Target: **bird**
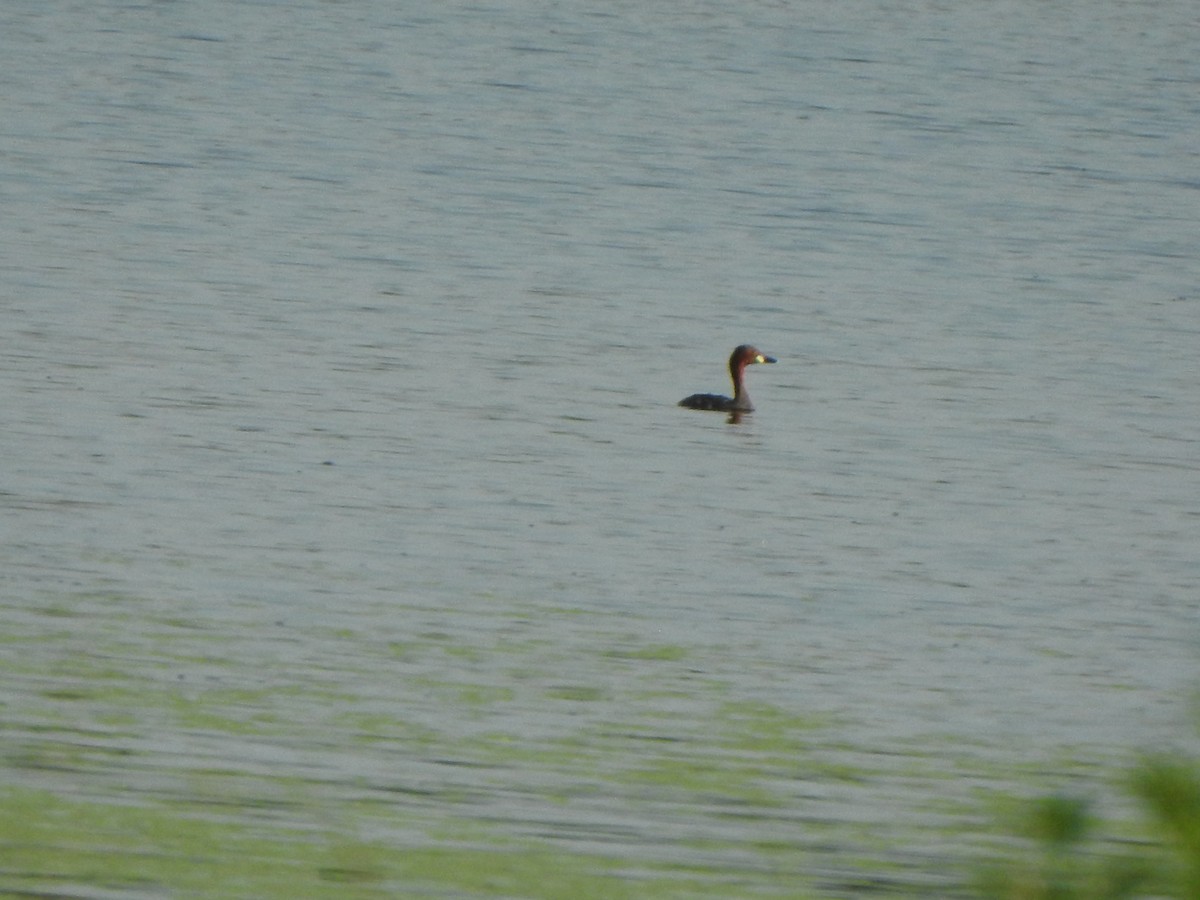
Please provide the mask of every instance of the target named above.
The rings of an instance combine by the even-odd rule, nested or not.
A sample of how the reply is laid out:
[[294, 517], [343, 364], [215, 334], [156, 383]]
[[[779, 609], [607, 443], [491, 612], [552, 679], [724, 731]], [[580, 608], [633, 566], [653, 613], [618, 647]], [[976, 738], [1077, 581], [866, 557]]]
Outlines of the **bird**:
[[758, 364], [774, 364], [778, 360], [764, 354], [751, 345], [740, 345], [734, 349], [729, 360], [729, 368], [734, 388], [734, 394], [732, 398], [723, 395], [699, 393], [688, 396], [679, 402], [678, 406], [699, 410], [719, 411], [735, 413], [752, 412], [754, 408], [744, 384], [744, 373], [747, 365]]

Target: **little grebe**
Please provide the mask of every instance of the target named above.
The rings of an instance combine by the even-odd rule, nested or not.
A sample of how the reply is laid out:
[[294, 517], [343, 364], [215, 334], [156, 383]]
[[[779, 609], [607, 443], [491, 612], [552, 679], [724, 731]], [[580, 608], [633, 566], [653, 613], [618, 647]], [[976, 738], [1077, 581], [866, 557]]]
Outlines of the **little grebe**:
[[774, 364], [777, 359], [765, 355], [752, 346], [742, 344], [734, 350], [729, 360], [729, 368], [734, 388], [733, 398], [714, 394], [694, 394], [680, 401], [678, 405], [692, 409], [731, 412], [752, 412], [754, 408], [744, 385], [744, 371], [747, 365], [762, 363]]

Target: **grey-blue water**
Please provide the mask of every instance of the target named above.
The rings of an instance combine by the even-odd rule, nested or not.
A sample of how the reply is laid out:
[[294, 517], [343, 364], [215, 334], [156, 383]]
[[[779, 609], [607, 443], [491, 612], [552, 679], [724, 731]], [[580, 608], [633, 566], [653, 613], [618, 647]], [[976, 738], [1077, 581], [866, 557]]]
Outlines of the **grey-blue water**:
[[[73, 766], [7, 766], [3, 779], [79, 796], [178, 796], [181, 774], [198, 765], [325, 784], [330, 805], [385, 781], [470, 790], [474, 805], [454, 812], [563, 850], [594, 847], [668, 864], [705, 852], [739, 871], [740, 835], [804, 845], [808, 817], [850, 819], [905, 861], [912, 884], [934, 874], [919, 832], [939, 794], [967, 789], [882, 763], [866, 781], [771, 783], [786, 815], [731, 826], [699, 795], [649, 803], [622, 778], [574, 803], [572, 767], [549, 797], [534, 761], [481, 777], [445, 758], [453, 741], [589, 739], [620, 718], [638, 716], [702, 754], [708, 716], [743, 705], [821, 721], [831, 757], [945, 756], [971, 785], [1008, 763], [1107, 762], [1192, 739], [1187, 702], [1198, 680], [1200, 553], [1200, 17], [1193, 2], [772, 2], [415, 4], [383, 2], [10, 3], [0, 8], [0, 459], [4, 746], [25, 760], [77, 743]], [[135, 698], [216, 690], [287, 696], [288, 736], [209, 734]], [[693, 391], [728, 391], [725, 358], [743, 341], [781, 358], [748, 374], [758, 412], [738, 423], [674, 406]], [[397, 740], [353, 743], [323, 705], [333, 684], [340, 700], [436, 735], [437, 755]], [[830, 884], [862, 861], [848, 838], [819, 857]], [[129, 691], [77, 697], [89, 658]], [[645, 742], [613, 748], [614, 757], [659, 751]], [[444, 694], [451, 683], [495, 693]]]

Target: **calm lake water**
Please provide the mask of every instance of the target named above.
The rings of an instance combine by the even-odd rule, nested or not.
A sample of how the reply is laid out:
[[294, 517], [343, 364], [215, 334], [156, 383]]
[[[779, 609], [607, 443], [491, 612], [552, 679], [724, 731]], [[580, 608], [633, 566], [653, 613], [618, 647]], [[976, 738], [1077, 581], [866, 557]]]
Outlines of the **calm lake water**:
[[[322, 884], [395, 896], [537, 896], [545, 872], [474, 884], [448, 870], [392, 869], [396, 855], [493, 850], [574, 864], [612, 896], [835, 896], [955, 890], [987, 824], [986, 794], [1072, 787], [1104, 796], [1112, 771], [1142, 750], [1195, 746], [1189, 703], [1200, 680], [1200, 231], [1200, 19], [1194, 2], [774, 2], [415, 4], [383, 2], [13, 3], [0, 8], [0, 387], [3, 391], [0, 696], [6, 787], [73, 804], [271, 829], [318, 847], [353, 840], [377, 850], [374, 862], [292, 869], [291, 884]], [[129, 868], [102, 878], [71, 868], [83, 840], [54, 826], [42, 838], [58, 862], [19, 857], [0, 876], [0, 891], [64, 885], [62, 896], [190, 896], [181, 871], [139, 873], [140, 848], [186, 860], [189, 850], [100, 834]], [[674, 406], [686, 393], [729, 390], [724, 360], [743, 341], [780, 358], [748, 373], [758, 412], [736, 423]], [[250, 896], [215, 853], [196, 895]]]

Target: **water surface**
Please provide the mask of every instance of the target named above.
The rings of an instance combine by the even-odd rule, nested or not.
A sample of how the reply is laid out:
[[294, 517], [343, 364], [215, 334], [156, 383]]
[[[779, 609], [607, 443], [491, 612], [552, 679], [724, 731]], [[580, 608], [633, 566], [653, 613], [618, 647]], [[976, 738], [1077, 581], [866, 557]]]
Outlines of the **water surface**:
[[[183, 866], [139, 862], [207, 857], [222, 896], [270, 896], [233, 869], [236, 849], [193, 829], [213, 820], [266, 837], [259, 858], [280, 860], [278, 884], [422, 895], [698, 896], [951, 892], [983, 837], [987, 794], [1075, 786], [1107, 797], [1106, 774], [1141, 748], [1189, 745], [1187, 702], [1196, 683], [1199, 469], [1197, 80], [1191, 5], [853, 3], [451, 5], [418, 13], [370, 0], [347, 4], [7, 4], [1, 16], [1, 382], [5, 393], [3, 590], [6, 784], [70, 822], [111, 821], [111, 872], [83, 866], [94, 845], [47, 816], [38, 842], [53, 853], [7, 866], [6, 889], [38, 889], [69, 876], [74, 896], [213, 891]], [[781, 358], [749, 374], [758, 412], [738, 423], [674, 407], [686, 393], [725, 390], [724, 359], [743, 341]], [[178, 822], [180, 845], [127, 835], [160, 832]]]

